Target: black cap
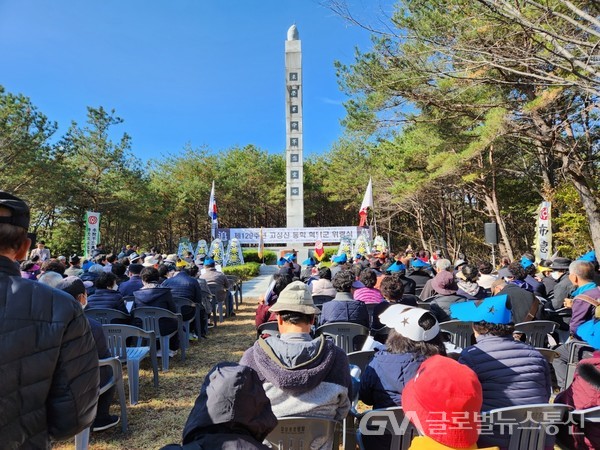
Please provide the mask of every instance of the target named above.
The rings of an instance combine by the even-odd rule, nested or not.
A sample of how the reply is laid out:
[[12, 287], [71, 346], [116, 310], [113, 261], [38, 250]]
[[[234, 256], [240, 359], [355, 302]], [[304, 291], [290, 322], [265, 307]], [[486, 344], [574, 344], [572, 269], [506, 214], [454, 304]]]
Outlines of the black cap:
[[0, 216], [0, 223], [8, 224], [28, 229], [30, 220], [30, 211], [28, 205], [22, 200], [4, 191], [0, 191], [0, 206], [9, 209], [12, 214], [10, 217]]
[[56, 288], [65, 292], [69, 293], [72, 297], [76, 299], [78, 295], [85, 293], [87, 287], [91, 287], [94, 283], [87, 281], [83, 282], [80, 278], [73, 276], [68, 276], [59, 282]]

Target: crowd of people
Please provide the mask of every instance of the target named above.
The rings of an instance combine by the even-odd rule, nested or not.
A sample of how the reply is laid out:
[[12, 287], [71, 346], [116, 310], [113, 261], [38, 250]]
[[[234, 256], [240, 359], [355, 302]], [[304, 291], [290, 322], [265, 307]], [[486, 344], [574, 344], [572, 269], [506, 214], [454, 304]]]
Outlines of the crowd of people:
[[[433, 258], [425, 251], [416, 253], [409, 250], [392, 258], [384, 252], [350, 258], [345, 254], [334, 257], [332, 267], [320, 267], [311, 257], [298, 266], [292, 254], [279, 259], [280, 270], [273, 277], [272, 287], [260, 301], [256, 315], [256, 327], [268, 321], [278, 320], [279, 334], [266, 331], [257, 342], [252, 353], [259, 351], [281, 362], [281, 345], [285, 348], [286, 361], [295, 361], [286, 368], [293, 370], [296, 377], [307, 376], [301, 364], [307, 348], [320, 346], [319, 339], [310, 335], [310, 328], [334, 322], [350, 322], [368, 327], [376, 345], [362, 339], [354, 342], [354, 350], [376, 347], [373, 359], [360, 375], [357, 398], [375, 409], [402, 406], [408, 411], [414, 411], [404, 403], [405, 391], [428, 360], [441, 357], [459, 362], [463, 376], [466, 369], [471, 380], [477, 379], [478, 388], [469, 390], [478, 398], [478, 414], [499, 408], [548, 403], [553, 395], [561, 391], [558, 399], [577, 409], [600, 405], [600, 354], [594, 354], [580, 362], [572, 384], [565, 380], [571, 345], [581, 343], [600, 349], [600, 339], [592, 339], [594, 331], [600, 331], [600, 315], [594, 317], [600, 298], [598, 262], [593, 251], [574, 261], [560, 257], [536, 263], [532, 255], [524, 254], [517, 262], [503, 258], [503, 265], [495, 269], [488, 261], [470, 262], [464, 257], [453, 262], [440, 256]], [[300, 291], [302, 283], [318, 311], [304, 321], [302, 345], [292, 345], [298, 338], [286, 328], [286, 307], [281, 304], [282, 298], [287, 301], [289, 289]], [[515, 325], [541, 319], [555, 321], [557, 332], [547, 340], [558, 356], [551, 362], [535, 348], [526, 343], [522, 333], [515, 333]], [[449, 432], [430, 437], [444, 448], [471, 448], [475, 445], [506, 448], [511, 436], [499, 427], [494, 427], [481, 435], [471, 434], [468, 445], [457, 446]], [[564, 422], [557, 439], [566, 448], [600, 448], [597, 429], [593, 426], [580, 430]], [[472, 344], [458, 349], [440, 329], [440, 324], [452, 320], [472, 322], [473, 336]], [[264, 372], [262, 364], [256, 366], [268, 394], [287, 388], [280, 379]], [[381, 440], [367, 437], [364, 442], [371, 442], [370, 448], [381, 448]], [[454, 371], [444, 373], [455, 384], [461, 384]], [[552, 448], [555, 436], [548, 436], [547, 447]], [[306, 415], [326, 415], [316, 409]], [[439, 411], [449, 412], [442, 404], [438, 404]], [[288, 394], [294, 396], [293, 387], [287, 386]], [[454, 425], [449, 418], [446, 431]], [[426, 442], [421, 448], [435, 448]], [[286, 412], [274, 409], [278, 416]], [[427, 435], [426, 426], [419, 429]]]
[[[546, 403], [558, 392], [556, 400], [578, 409], [600, 405], [600, 354], [583, 354], [571, 384], [566, 369], [574, 342], [600, 349], [599, 307], [598, 264], [593, 251], [574, 261], [564, 258], [536, 262], [529, 253], [496, 269], [487, 261], [473, 263], [463, 256], [455, 261], [410, 250], [392, 257], [384, 252], [367, 255], [338, 255], [328, 268], [310, 257], [300, 265], [292, 253], [278, 260], [279, 269], [256, 310], [256, 327], [271, 321], [278, 331], [263, 332], [237, 363], [219, 363], [207, 376], [183, 432], [183, 448], [263, 448], [265, 438], [275, 427], [279, 418], [290, 416], [322, 417], [342, 421], [358, 401], [377, 409], [400, 405], [422, 435], [413, 440], [413, 449], [506, 448], [511, 437], [500, 427], [481, 428], [481, 414], [497, 408]], [[2, 371], [0, 433], [8, 448], [47, 448], [49, 440], [67, 438], [88, 427], [99, 432], [118, 424], [118, 417], [108, 414], [113, 394], [111, 389], [98, 398], [98, 389], [109, 375], [98, 370], [98, 360], [109, 355], [101, 325], [83, 315], [84, 308], [109, 308], [121, 311], [132, 325], [140, 325], [129, 314], [139, 306], [156, 306], [193, 317], [173, 300], [182, 297], [195, 303], [202, 313], [191, 338], [207, 338], [215, 302], [225, 303], [229, 314], [234, 315], [227, 279], [209, 255], [202, 261], [187, 260], [153, 251], [143, 254], [132, 244], [115, 253], [99, 245], [90, 259], [52, 257], [42, 240], [29, 252], [29, 209], [24, 201], [0, 191], [0, 367]], [[316, 330], [320, 325], [346, 321], [368, 327], [370, 338], [354, 340], [354, 350], [375, 349], [372, 361], [361, 371], [350, 365], [346, 352]], [[555, 321], [559, 332], [549, 341], [559, 356], [551, 363], [515, 330], [515, 324], [542, 319]], [[566, 422], [559, 427], [558, 442], [569, 449], [600, 448], [599, 430], [591, 425], [583, 429]], [[451, 320], [472, 322], [474, 340], [462, 349], [452, 344], [439, 325]], [[171, 357], [181, 344], [175, 335], [167, 348], [160, 349], [162, 357]], [[368, 448], [381, 448], [381, 436], [363, 441]], [[159, 326], [166, 334], [175, 324], [165, 319]], [[332, 439], [324, 439], [315, 448], [331, 449]], [[545, 446], [552, 448], [555, 436], [549, 435]]]

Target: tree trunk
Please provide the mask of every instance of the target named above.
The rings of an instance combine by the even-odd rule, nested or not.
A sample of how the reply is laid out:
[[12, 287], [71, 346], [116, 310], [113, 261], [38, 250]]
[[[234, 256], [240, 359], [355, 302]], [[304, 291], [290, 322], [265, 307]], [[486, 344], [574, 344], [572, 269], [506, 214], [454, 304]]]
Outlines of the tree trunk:
[[570, 177], [573, 182], [575, 188], [578, 193], [587, 216], [591, 238], [596, 255], [600, 255], [600, 207], [598, 200], [595, 196], [593, 191], [590, 187], [585, 177], [581, 175], [570, 172]]

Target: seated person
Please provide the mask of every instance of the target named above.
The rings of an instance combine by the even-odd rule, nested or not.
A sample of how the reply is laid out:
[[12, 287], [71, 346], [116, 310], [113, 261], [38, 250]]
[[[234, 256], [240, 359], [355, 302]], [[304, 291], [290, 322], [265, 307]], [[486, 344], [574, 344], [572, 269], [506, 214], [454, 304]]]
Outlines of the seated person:
[[349, 270], [342, 270], [335, 275], [333, 279], [333, 285], [337, 292], [336, 297], [332, 300], [323, 304], [320, 322], [321, 325], [332, 322], [350, 322], [359, 324], [370, 327], [370, 320], [368, 310], [365, 303], [354, 299], [351, 293], [352, 285], [354, 282], [354, 275]]
[[398, 272], [384, 277], [381, 283], [380, 291], [385, 300], [374, 307], [372, 318], [371, 327], [372, 330], [379, 330], [384, 326], [379, 322], [379, 317], [391, 304], [399, 304], [417, 307], [417, 296], [409, 295], [404, 296], [404, 285]]
[[[403, 410], [422, 434], [412, 439], [410, 450], [429, 450], [476, 449], [479, 436], [479, 427], [478, 415], [482, 405], [482, 387], [475, 373], [470, 369], [447, 357], [435, 355], [423, 362], [414, 378], [408, 382], [404, 390], [403, 401]], [[490, 447], [486, 450], [498, 450], [498, 447]]]
[[[483, 388], [483, 399], [482, 412], [498, 408], [548, 402], [552, 388], [549, 363], [534, 347], [513, 338], [514, 325], [511, 321], [508, 298], [505, 294], [485, 299], [481, 302], [469, 301], [455, 304], [451, 308], [452, 317], [460, 320], [473, 322], [473, 328], [477, 343], [463, 350], [459, 358], [459, 362], [471, 368], [476, 374]], [[495, 427], [493, 433], [481, 437], [479, 445], [496, 445], [507, 448], [510, 436], [506, 427]]]
[[422, 362], [429, 357], [437, 354], [446, 355], [444, 344], [439, 334], [439, 326], [434, 316], [423, 309], [396, 304], [389, 307], [380, 317], [381, 323], [391, 328], [386, 342], [385, 349], [378, 351], [361, 376], [359, 399], [368, 405], [372, 405], [376, 409], [398, 406], [402, 406], [402, 391], [409, 379], [413, 378]]
[[458, 288], [456, 294], [469, 300], [480, 300], [490, 296], [488, 292], [478, 284], [479, 272], [475, 266], [468, 264], [464, 264], [456, 275]]
[[135, 263], [131, 262], [128, 266], [127, 271], [129, 274], [129, 279], [120, 283], [118, 289], [124, 298], [133, 295], [135, 291], [136, 291], [142, 288], [142, 283], [140, 275], [143, 268], [144, 268], [142, 264]]
[[437, 274], [435, 278], [432, 281], [432, 286], [436, 293], [436, 294], [431, 301], [431, 311], [439, 322], [445, 322], [450, 320], [450, 306], [457, 302], [465, 301], [465, 298], [457, 294], [458, 287], [455, 281], [453, 273], [446, 270]]
[[[411, 279], [406, 277], [406, 266], [400, 261], [396, 260], [389, 265], [386, 270], [386, 276], [393, 275], [397, 275], [401, 281], [404, 287], [404, 292], [405, 294], [414, 296], [415, 294], [416, 285], [415, 281]], [[380, 288], [383, 281], [381, 279]]]
[[[265, 339], [261, 337], [242, 356], [240, 364], [253, 368], [257, 373], [270, 400], [275, 417], [298, 416], [322, 417], [340, 421], [345, 418], [350, 408], [351, 381], [348, 359], [344, 351], [323, 336], [312, 339], [310, 332], [319, 309], [314, 306], [311, 295], [304, 283], [297, 281], [287, 286], [280, 294], [277, 303], [270, 308], [276, 313], [280, 336], [270, 336]], [[332, 448], [329, 443], [321, 448]]]
[[272, 278], [271, 282], [273, 285], [272, 289], [265, 300], [262, 296], [259, 300], [259, 304], [257, 308], [255, 319], [255, 325], [257, 329], [260, 325], [269, 321], [273, 321], [277, 320], [276, 314], [270, 310], [270, 307], [275, 304], [280, 293], [287, 285], [291, 283], [292, 279], [290, 275], [278, 273], [275, 273]]
[[[331, 271], [328, 267], [324, 267], [319, 270], [318, 275], [318, 279], [313, 280], [310, 284], [311, 293], [316, 304], [321, 304], [328, 300], [330, 300], [334, 298], [336, 294], [336, 291], [332, 283], [332, 276]], [[317, 297], [322, 301], [317, 302]]]
[[552, 361], [559, 387], [565, 386], [566, 373], [573, 341], [578, 341], [582, 340], [579, 332], [579, 327], [594, 317], [596, 308], [594, 303], [600, 302], [600, 287], [596, 286], [594, 280], [595, 272], [593, 263], [580, 260], [576, 260], [571, 263], [569, 267], [569, 279], [576, 289], [572, 294], [573, 298], [566, 301], [565, 306], [571, 307], [572, 315], [569, 324], [570, 337], [569, 341], [555, 349], [559, 356]]
[[353, 294], [353, 298], [363, 302], [366, 304], [376, 304], [381, 303], [384, 299], [379, 290], [375, 288], [377, 281], [377, 274], [373, 269], [367, 268], [361, 271], [358, 279], [364, 287], [355, 290]]
[[[270, 402], [255, 371], [248, 367], [228, 362], [223, 362], [216, 365], [206, 376], [200, 392], [190, 413], [183, 431], [183, 444], [186, 448], [224, 450], [231, 449], [268, 450], [269, 448], [261, 443], [277, 425], [277, 419], [272, 411]], [[178, 445], [172, 444], [162, 448], [162, 450], [175, 450], [185, 448]]]
[[[153, 307], [162, 308], [170, 311], [176, 313], [176, 306], [173, 300], [170, 288], [159, 286], [159, 277], [158, 270], [153, 267], [144, 267], [140, 275], [143, 284], [141, 289], [137, 290], [133, 293], [134, 297], [133, 309], [143, 307]], [[161, 318], [159, 321], [159, 328], [162, 335], [169, 334], [177, 330], [177, 319]], [[173, 352], [179, 348], [179, 339], [177, 333], [169, 339], [169, 349]], [[135, 326], [141, 327], [142, 323], [140, 319], [134, 319], [131, 323]]]
[[106, 308], [118, 310], [127, 314], [129, 314], [122, 296], [118, 291], [116, 275], [111, 272], [101, 272], [95, 280], [95, 286], [96, 288], [93, 294], [88, 297], [87, 302], [87, 309], [100, 308]]
[[[96, 417], [92, 426], [92, 431], [102, 431], [110, 428], [118, 424], [120, 420], [119, 416], [115, 415], [110, 415], [109, 411], [116, 387], [112, 387], [99, 396]], [[85, 308], [87, 301], [86, 287], [83, 281], [75, 276], [67, 276], [55, 287], [69, 294]], [[112, 356], [107, 345], [107, 340], [101, 324], [95, 320], [87, 317], [93, 335], [96, 346], [99, 359], [104, 359]], [[110, 367], [100, 367], [100, 386], [106, 385], [112, 376]]]
[[[578, 363], [572, 384], [567, 389], [556, 396], [554, 403], [560, 403], [569, 405], [576, 409], [585, 409], [600, 406], [600, 352], [596, 351], [591, 358], [583, 359]], [[600, 448], [600, 425], [596, 423], [586, 423], [583, 428], [571, 423], [565, 423], [559, 426], [559, 432], [556, 440], [561, 444], [561, 448], [568, 448], [574, 450], [591, 450]], [[597, 322], [596, 329], [598, 337], [600, 337], [600, 322]], [[595, 342], [594, 347], [599, 347], [600, 342]]]

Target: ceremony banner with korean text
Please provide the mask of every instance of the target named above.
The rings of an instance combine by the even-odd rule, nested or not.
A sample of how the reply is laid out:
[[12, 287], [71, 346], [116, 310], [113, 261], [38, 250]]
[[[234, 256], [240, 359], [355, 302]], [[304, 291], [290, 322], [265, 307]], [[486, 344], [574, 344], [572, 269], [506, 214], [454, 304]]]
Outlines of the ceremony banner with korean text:
[[552, 254], [552, 239], [551, 216], [551, 202], [542, 202], [540, 206], [537, 223], [536, 232], [536, 259], [539, 261], [550, 258]]
[[89, 258], [96, 247], [100, 239], [100, 213], [88, 211], [86, 212], [85, 221], [86, 226], [85, 233], [84, 250], [86, 258]]
[[[264, 244], [274, 244], [290, 242], [291, 241], [301, 243], [314, 243], [318, 241], [325, 243], [332, 243], [339, 242], [343, 237], [347, 237], [354, 241], [362, 232], [366, 231], [370, 239], [372, 229], [360, 227], [315, 227], [313, 228], [262, 228], [262, 235]], [[240, 244], [259, 244], [261, 228], [217, 228], [217, 237], [223, 241], [227, 241], [230, 239], [237, 238]]]

